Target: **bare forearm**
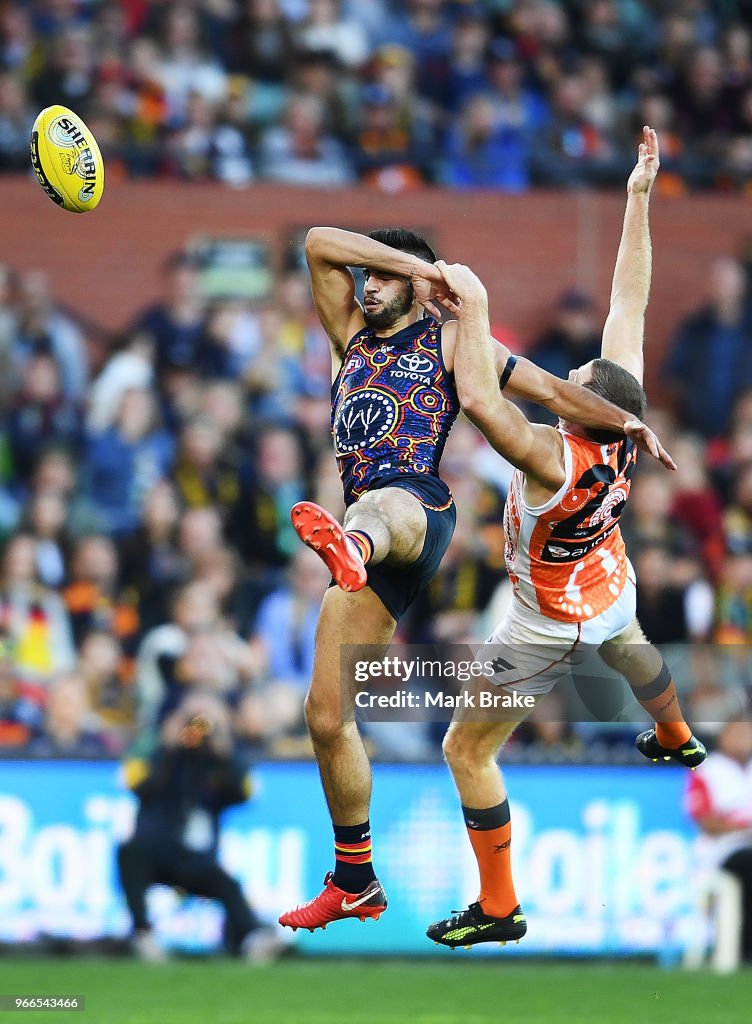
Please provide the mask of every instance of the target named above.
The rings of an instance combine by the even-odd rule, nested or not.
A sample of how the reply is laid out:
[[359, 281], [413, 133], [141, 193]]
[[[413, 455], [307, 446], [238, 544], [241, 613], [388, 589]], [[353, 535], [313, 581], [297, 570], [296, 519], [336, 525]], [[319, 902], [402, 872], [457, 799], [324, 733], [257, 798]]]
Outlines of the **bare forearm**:
[[458, 321], [454, 363], [455, 380], [461, 404], [466, 408], [485, 402], [491, 403], [498, 398], [498, 375], [490, 336], [487, 300], [481, 297], [464, 299]]
[[623, 432], [625, 422], [635, 419], [634, 417], [583, 386], [555, 378], [555, 398], [541, 403], [552, 412], [566, 421], [570, 421], [586, 428], [610, 430], [616, 432]]
[[408, 277], [420, 276], [441, 284], [442, 278], [434, 266], [410, 254], [402, 252], [359, 233], [331, 227], [315, 227], [309, 231], [306, 240], [306, 252], [308, 256], [339, 267], [358, 267]]
[[648, 213], [650, 192], [628, 194], [622, 233], [613, 277], [611, 296], [611, 307], [618, 305], [644, 311], [648, 302], [652, 270], [652, 252]]
[[542, 405], [561, 418], [590, 428], [622, 431], [625, 421], [634, 418], [588, 389], [552, 375], [527, 359], [519, 358], [505, 393]]

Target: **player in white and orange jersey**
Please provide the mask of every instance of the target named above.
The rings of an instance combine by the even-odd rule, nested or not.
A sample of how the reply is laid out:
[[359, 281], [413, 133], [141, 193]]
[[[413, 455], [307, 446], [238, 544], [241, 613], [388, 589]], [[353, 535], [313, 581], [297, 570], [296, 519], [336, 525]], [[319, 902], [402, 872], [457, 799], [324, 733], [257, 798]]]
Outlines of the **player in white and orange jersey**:
[[[635, 618], [635, 580], [618, 526], [628, 495], [637, 452], [630, 438], [561, 421], [557, 428], [530, 423], [498, 390], [489, 333], [487, 295], [481, 282], [467, 267], [438, 263], [448, 287], [460, 301], [442, 300], [458, 317], [454, 375], [463, 410], [516, 469], [506, 506], [507, 564], [515, 593], [509, 613], [476, 658], [494, 669], [488, 688], [532, 696], [547, 693], [587, 646], [625, 675], [639, 701], [656, 720], [656, 726], [637, 737], [638, 750], [656, 760], [662, 756], [695, 768], [705, 757], [705, 749], [692, 734], [680, 712], [674, 684], [659, 652], [647, 643]], [[527, 712], [522, 706], [504, 721], [493, 715], [479, 722], [471, 711], [456, 716], [445, 737], [444, 750], [462, 801], [463, 813], [480, 872], [481, 890], [478, 900], [465, 911], [430, 925], [427, 936], [450, 947], [521, 938], [526, 932], [526, 920], [517, 901], [510, 868], [510, 808], [495, 756]], [[636, 165], [627, 184], [628, 200], [613, 280], [610, 309], [603, 331], [601, 357], [571, 372], [569, 379], [592, 390], [639, 418], [644, 415], [643, 366], [643, 329], [651, 276], [651, 247], [647, 206], [659, 163], [657, 134], [646, 126]]]

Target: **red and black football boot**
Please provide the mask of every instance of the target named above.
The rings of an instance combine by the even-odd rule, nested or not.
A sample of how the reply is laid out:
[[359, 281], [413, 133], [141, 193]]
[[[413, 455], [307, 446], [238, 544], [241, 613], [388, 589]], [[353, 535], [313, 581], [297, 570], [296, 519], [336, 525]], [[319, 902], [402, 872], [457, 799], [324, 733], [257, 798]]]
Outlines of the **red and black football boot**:
[[356, 918], [363, 922], [369, 918], [377, 920], [387, 907], [386, 895], [379, 881], [375, 879], [359, 894], [348, 893], [333, 884], [331, 872], [326, 875], [323, 891], [316, 897], [297, 906], [279, 916], [279, 924], [293, 928], [306, 928], [312, 932], [318, 928], [325, 929], [327, 925], [333, 921], [350, 918]]

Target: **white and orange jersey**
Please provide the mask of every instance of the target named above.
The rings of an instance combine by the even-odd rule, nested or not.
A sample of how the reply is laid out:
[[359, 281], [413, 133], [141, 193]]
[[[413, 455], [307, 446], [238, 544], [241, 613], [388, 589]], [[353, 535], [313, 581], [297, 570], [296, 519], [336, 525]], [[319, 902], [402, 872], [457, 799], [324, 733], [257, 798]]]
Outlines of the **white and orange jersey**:
[[519, 470], [514, 473], [505, 508], [506, 563], [516, 596], [524, 605], [548, 618], [570, 623], [586, 621], [606, 611], [620, 596], [627, 580], [628, 561], [618, 522], [630, 492], [630, 481], [636, 462], [636, 447], [630, 439], [603, 445], [560, 429], [562, 435], [566, 476], [561, 488], [543, 506], [531, 507], [526, 504], [524, 494], [525, 475]]

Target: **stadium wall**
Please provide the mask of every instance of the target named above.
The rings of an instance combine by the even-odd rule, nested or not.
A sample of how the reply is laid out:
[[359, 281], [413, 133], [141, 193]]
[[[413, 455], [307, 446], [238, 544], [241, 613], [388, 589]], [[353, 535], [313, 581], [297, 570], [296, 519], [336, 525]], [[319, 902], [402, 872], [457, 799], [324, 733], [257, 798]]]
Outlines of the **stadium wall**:
[[[677, 952], [696, 932], [692, 877], [697, 868], [694, 831], [680, 809], [684, 774], [670, 768], [551, 766], [512, 766], [505, 770], [512, 798], [515, 870], [519, 895], [529, 920], [529, 936], [519, 945], [481, 947], [474, 955], [583, 954], [658, 954], [663, 958]], [[127, 933], [128, 920], [115, 877], [114, 846], [130, 834], [135, 803], [120, 781], [118, 764], [106, 762], [3, 762], [3, 792], [0, 796], [0, 942], [30, 941], [41, 932], [83, 938]], [[316, 935], [298, 932], [291, 939], [306, 954], [449, 954], [424, 938], [427, 923], [476, 898], [477, 873], [447, 770], [441, 765], [375, 765], [373, 815], [375, 861], [390, 898], [390, 910], [378, 924], [339, 925]], [[253, 771], [254, 796], [250, 803], [225, 814], [220, 855], [264, 915], [271, 918], [317, 891], [331, 858], [331, 833], [315, 766], [309, 763], [262, 763]], [[151, 915], [162, 942], [185, 949], [204, 949], [219, 941], [219, 910], [205, 901], [180, 901], [170, 889], [151, 889]]]
[[[550, 305], [560, 291], [574, 285], [596, 295], [605, 313], [623, 212], [623, 197], [611, 194], [547, 192], [517, 196], [425, 190], [393, 196], [366, 190], [308, 190], [261, 185], [242, 191], [211, 185], [126, 182], [109, 184], [96, 215], [83, 219], [54, 208], [32, 179], [3, 179], [4, 244], [1, 258], [15, 268], [47, 268], [62, 302], [107, 328], [122, 328], [131, 314], [157, 293], [159, 268], [165, 254], [199, 237], [260, 237], [269, 241], [279, 259], [293, 230], [324, 222], [363, 230], [379, 224], [408, 224], [427, 231], [444, 258], [467, 262], [475, 268], [490, 288], [493, 322], [527, 338], [540, 327]], [[655, 197], [652, 212], [655, 255], [653, 292], [648, 317], [648, 387], [654, 383], [659, 357], [677, 320], [701, 301], [708, 264], [715, 255], [740, 252], [752, 234], [749, 199], [729, 196]]]

